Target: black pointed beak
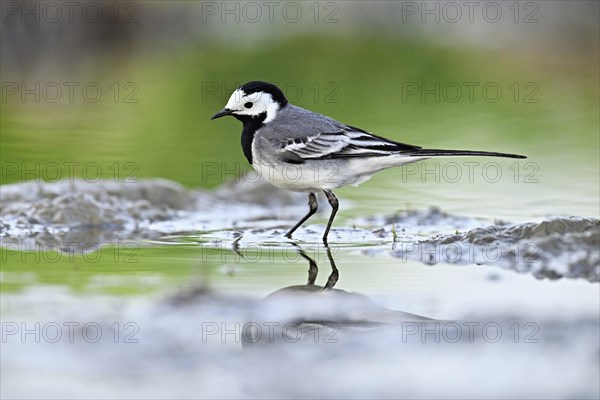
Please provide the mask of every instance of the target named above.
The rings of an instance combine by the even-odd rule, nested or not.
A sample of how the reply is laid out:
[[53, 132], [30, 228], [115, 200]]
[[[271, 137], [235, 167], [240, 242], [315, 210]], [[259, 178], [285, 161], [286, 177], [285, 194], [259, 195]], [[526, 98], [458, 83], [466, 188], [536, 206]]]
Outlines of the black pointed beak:
[[223, 109], [212, 116], [211, 119], [212, 120], [225, 116], [234, 114], [233, 113], [233, 111], [226, 108]]

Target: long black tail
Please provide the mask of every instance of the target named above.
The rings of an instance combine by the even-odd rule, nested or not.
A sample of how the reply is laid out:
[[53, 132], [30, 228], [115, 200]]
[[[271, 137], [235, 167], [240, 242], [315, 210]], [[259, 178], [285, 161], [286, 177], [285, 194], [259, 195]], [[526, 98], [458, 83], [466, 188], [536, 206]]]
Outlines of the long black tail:
[[494, 152], [480, 151], [458, 150], [425, 149], [421, 149], [410, 153], [410, 155], [427, 157], [448, 156], [487, 156], [494, 157], [517, 158], [522, 159], [527, 157], [522, 155]]

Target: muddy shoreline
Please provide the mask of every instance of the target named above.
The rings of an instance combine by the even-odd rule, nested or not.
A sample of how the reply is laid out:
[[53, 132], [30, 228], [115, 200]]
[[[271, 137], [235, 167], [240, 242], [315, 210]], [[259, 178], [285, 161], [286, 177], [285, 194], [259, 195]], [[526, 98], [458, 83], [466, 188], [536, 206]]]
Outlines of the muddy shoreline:
[[[263, 182], [250, 185], [246, 182], [225, 185], [214, 191], [190, 190], [170, 180], [154, 179], [131, 184], [106, 181], [94, 183], [79, 181], [51, 183], [23, 183], [2, 186], [0, 217], [0, 244], [9, 250], [34, 251], [40, 247], [54, 245], [63, 252], [80, 250], [91, 242], [100, 246], [117, 242], [138, 241], [145, 246], [169, 241], [178, 236], [194, 236], [199, 242], [216, 241], [234, 249], [234, 243], [290, 243], [282, 235], [287, 224], [281, 220], [303, 212], [306, 201], [303, 194], [281, 191]], [[585, 279], [591, 282], [600, 282], [600, 219], [578, 217], [552, 217], [540, 222], [515, 224], [505, 221], [491, 221], [450, 214], [436, 208], [362, 218], [358, 226], [334, 226], [330, 240], [335, 245], [366, 244], [362, 252], [370, 255], [389, 254], [404, 261], [413, 260], [430, 265], [439, 263], [493, 265], [542, 278], [555, 279], [564, 278]], [[309, 224], [295, 235], [297, 244], [318, 242], [320, 226]]]

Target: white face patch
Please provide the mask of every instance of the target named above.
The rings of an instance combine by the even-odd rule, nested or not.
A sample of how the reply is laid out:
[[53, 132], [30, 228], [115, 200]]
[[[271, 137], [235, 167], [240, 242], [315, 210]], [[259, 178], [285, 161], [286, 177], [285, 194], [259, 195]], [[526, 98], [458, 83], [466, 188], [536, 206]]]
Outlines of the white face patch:
[[241, 89], [237, 89], [232, 94], [225, 107], [237, 115], [242, 115], [255, 116], [266, 112], [266, 118], [263, 123], [267, 123], [274, 119], [279, 109], [279, 104], [275, 101], [269, 93], [262, 92], [258, 92], [247, 94]]

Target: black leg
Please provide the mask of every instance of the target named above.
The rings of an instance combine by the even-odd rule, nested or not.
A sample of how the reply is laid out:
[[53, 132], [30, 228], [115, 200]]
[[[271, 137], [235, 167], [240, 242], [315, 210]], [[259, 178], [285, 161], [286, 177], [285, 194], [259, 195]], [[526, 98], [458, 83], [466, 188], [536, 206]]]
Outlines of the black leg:
[[326, 245], [327, 243], [327, 237], [334, 219], [339, 207], [339, 202], [336, 196], [332, 192], [328, 190], [324, 190], [324, 192], [326, 196], [328, 201], [332, 208], [332, 211], [325, 231], [323, 237], [323, 241]]
[[291, 238], [292, 234], [296, 230], [314, 214], [315, 214], [318, 208], [318, 204], [317, 199], [315, 193], [309, 193], [308, 199], [309, 201], [308, 203], [310, 208], [308, 213], [292, 228], [286, 233], [285, 237]]
[[328, 278], [327, 282], [324, 287], [324, 290], [331, 289], [337, 282], [339, 278], [339, 273], [334, 260], [332, 256], [330, 251], [329, 246], [325, 245], [325, 247], [327, 254], [332, 270], [331, 274]]

